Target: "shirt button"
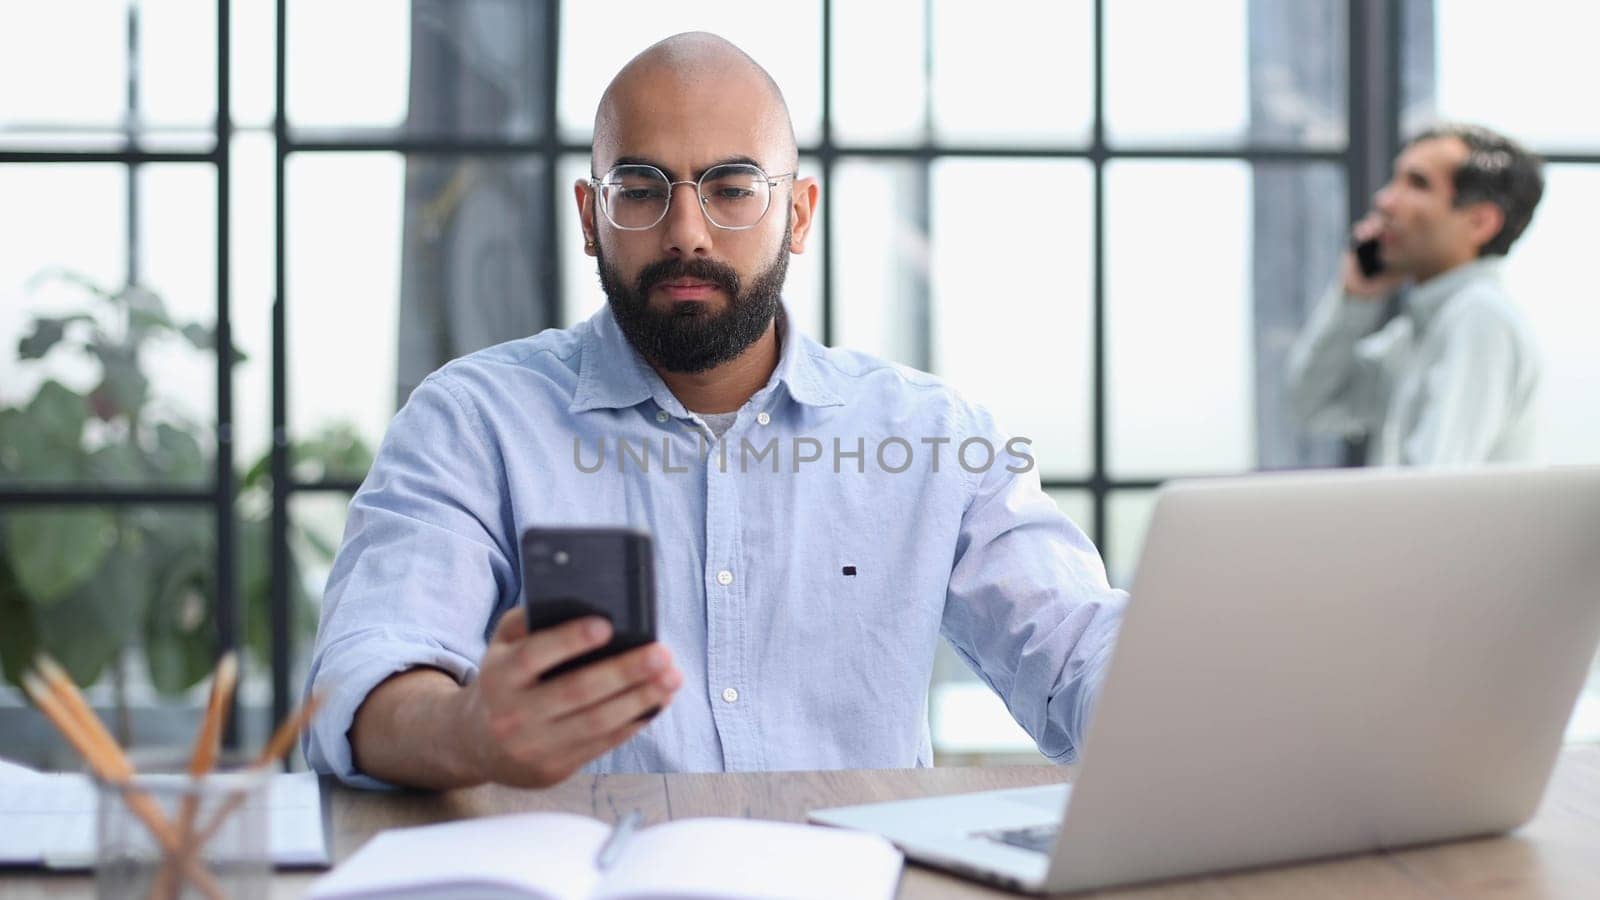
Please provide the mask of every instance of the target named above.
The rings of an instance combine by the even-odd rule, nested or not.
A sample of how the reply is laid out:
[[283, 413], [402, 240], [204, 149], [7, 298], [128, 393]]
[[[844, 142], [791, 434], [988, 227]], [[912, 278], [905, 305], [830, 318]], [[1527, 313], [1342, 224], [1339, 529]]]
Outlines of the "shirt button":
[[724, 586], [731, 584], [733, 580], [733, 576], [731, 572], [727, 570], [722, 570], [717, 573], [716, 579], [718, 583]]
[[729, 703], [733, 703], [737, 701], [739, 696], [737, 690], [731, 687], [723, 689], [722, 698]]
[[663, 410], [661, 410], [656, 413], [656, 420], [660, 423], [666, 423], [670, 418], [669, 414]]
[[759, 424], [764, 426], [769, 424], [771, 420], [770, 414], [764, 411], [758, 414], [756, 418], [758, 423]]

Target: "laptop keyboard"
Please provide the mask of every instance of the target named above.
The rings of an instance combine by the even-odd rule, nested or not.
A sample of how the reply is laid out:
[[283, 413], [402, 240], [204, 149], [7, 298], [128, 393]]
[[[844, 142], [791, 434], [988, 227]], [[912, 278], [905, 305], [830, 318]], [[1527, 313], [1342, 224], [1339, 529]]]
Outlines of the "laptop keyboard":
[[1053, 850], [1059, 833], [1059, 823], [1023, 828], [973, 832], [972, 836], [995, 841], [1031, 851], [1048, 854]]

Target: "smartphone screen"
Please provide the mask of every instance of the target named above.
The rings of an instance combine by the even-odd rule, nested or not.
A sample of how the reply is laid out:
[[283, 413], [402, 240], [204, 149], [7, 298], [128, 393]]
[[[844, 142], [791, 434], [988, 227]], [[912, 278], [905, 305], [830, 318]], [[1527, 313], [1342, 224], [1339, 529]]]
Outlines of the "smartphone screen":
[[545, 680], [599, 660], [656, 640], [653, 545], [648, 532], [624, 528], [529, 528], [521, 537], [524, 603], [530, 632], [593, 614], [611, 621], [613, 639], [605, 646], [555, 667], [542, 676]]

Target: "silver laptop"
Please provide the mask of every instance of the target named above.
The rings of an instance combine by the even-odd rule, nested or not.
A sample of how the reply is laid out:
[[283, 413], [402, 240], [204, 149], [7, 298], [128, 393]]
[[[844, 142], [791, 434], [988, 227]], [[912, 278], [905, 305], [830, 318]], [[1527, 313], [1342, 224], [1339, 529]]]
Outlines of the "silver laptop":
[[1600, 467], [1422, 473], [1393, 470], [1278, 474], [1171, 484], [1160, 494], [1131, 592], [1129, 608], [1074, 784], [815, 810], [812, 821], [882, 833], [918, 860], [1025, 891], [1070, 891], [1501, 832], [1527, 822], [1538, 805], [1600, 636]]

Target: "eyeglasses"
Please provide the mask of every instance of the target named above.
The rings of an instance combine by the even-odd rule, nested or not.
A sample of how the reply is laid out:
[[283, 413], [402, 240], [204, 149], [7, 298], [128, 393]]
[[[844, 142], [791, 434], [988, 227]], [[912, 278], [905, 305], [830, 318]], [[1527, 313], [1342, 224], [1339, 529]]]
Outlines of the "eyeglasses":
[[773, 187], [786, 178], [793, 178], [796, 173], [769, 176], [754, 164], [733, 163], [714, 166], [706, 170], [697, 181], [672, 181], [658, 168], [648, 165], [623, 165], [615, 167], [602, 178], [589, 180], [598, 195], [600, 207], [609, 222], [620, 230], [641, 231], [653, 228], [666, 217], [674, 189], [680, 185], [694, 185], [701, 209], [710, 224], [725, 230], [745, 230], [758, 225], [770, 207]]

